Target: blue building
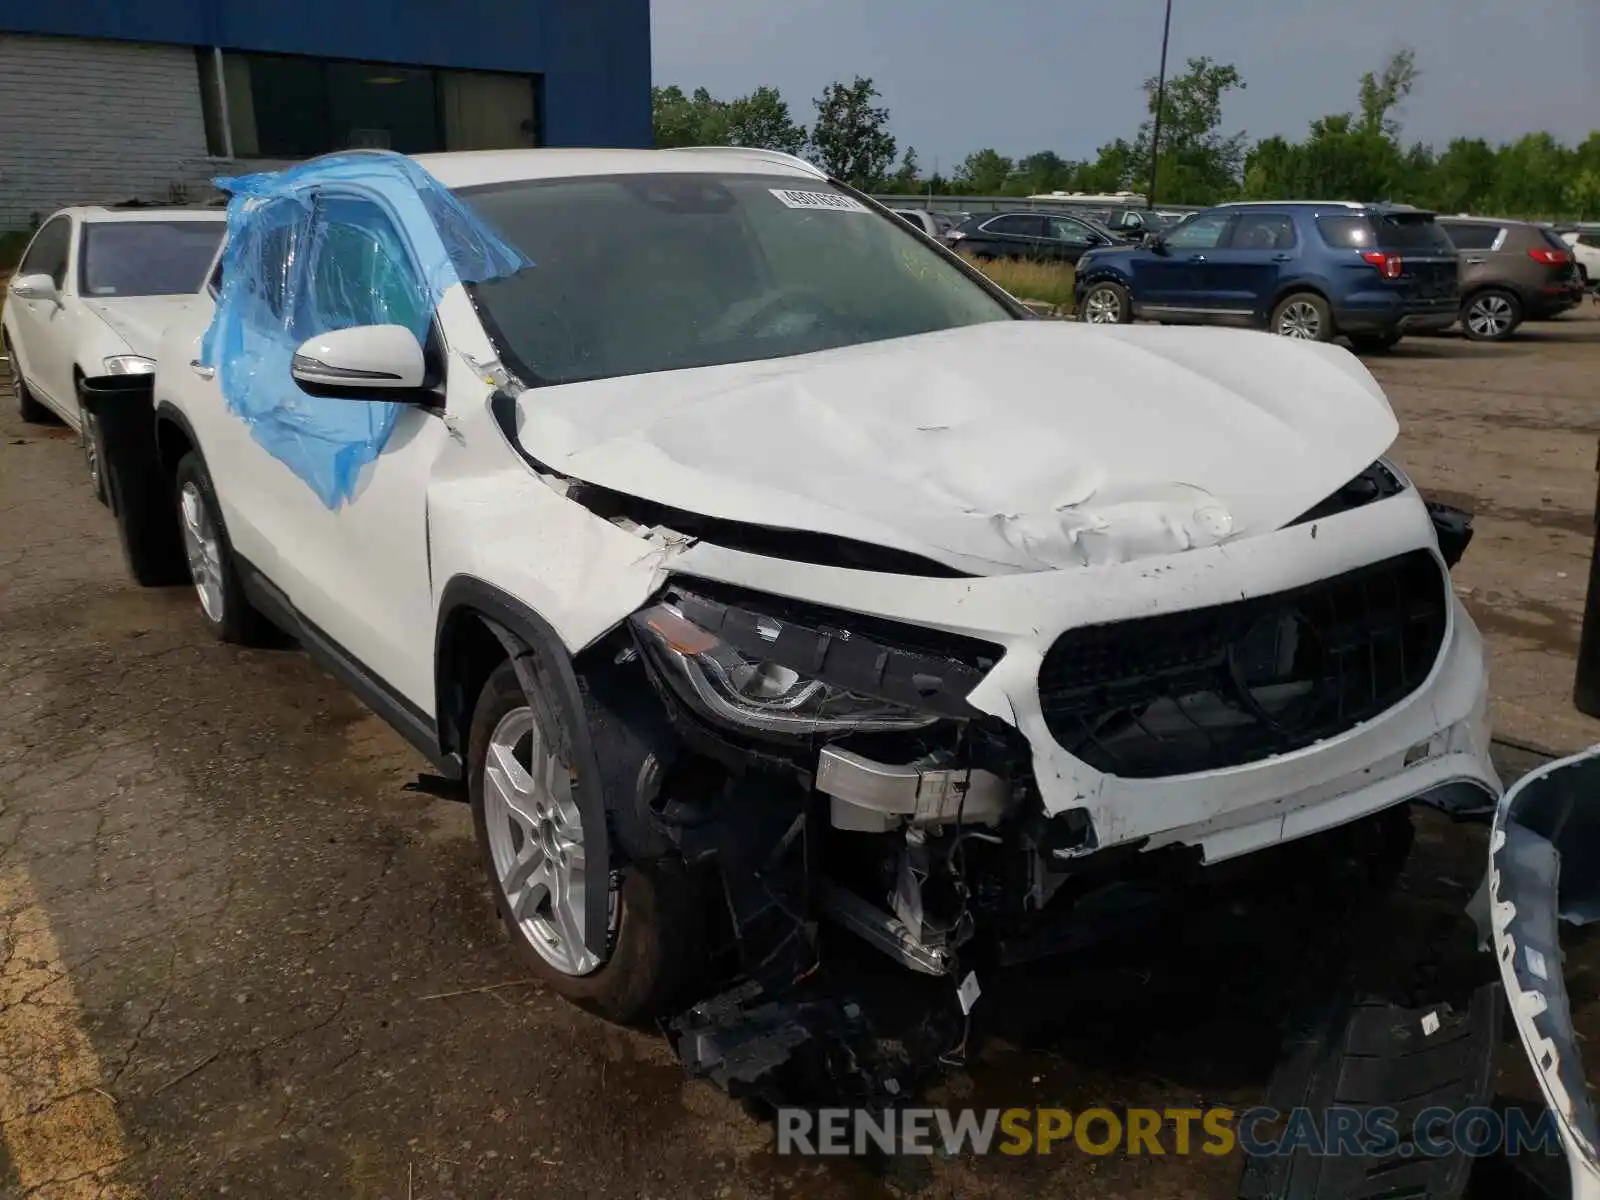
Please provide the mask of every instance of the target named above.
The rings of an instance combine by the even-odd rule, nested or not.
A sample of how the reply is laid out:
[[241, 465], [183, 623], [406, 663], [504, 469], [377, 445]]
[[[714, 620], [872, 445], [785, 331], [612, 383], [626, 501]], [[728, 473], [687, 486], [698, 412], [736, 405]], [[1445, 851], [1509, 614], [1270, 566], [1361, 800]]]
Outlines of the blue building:
[[647, 146], [651, 141], [649, 0], [11, 0], [0, 7], [0, 230], [26, 227], [36, 215], [70, 203], [204, 199], [209, 179], [351, 147], [386, 147], [405, 152], [549, 145]]

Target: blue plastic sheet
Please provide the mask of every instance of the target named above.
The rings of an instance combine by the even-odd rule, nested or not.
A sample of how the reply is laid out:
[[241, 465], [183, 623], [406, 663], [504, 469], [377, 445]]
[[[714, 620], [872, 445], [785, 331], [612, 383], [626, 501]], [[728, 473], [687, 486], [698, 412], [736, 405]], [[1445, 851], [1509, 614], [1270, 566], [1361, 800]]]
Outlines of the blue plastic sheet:
[[201, 350], [202, 363], [216, 368], [225, 402], [248, 426], [255, 440], [308, 484], [329, 509], [350, 499], [363, 468], [381, 453], [403, 407], [398, 403], [312, 397], [301, 390], [289, 373], [295, 349], [313, 335], [364, 325], [400, 324], [425, 343], [435, 306], [450, 286], [504, 277], [533, 265], [413, 160], [392, 153], [362, 152], [323, 157], [279, 172], [218, 179], [216, 185], [231, 196], [220, 296]]

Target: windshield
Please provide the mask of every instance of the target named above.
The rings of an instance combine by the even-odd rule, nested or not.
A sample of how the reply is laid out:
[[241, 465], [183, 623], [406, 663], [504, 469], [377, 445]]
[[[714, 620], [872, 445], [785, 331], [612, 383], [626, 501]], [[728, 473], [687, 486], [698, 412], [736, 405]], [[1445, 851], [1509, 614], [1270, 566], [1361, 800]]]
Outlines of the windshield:
[[85, 223], [81, 248], [80, 291], [86, 297], [138, 296], [191, 294], [199, 291], [227, 226], [223, 221], [179, 221], [93, 222]]
[[512, 276], [476, 285], [472, 292], [487, 325], [518, 373], [531, 382], [557, 383], [773, 358], [1012, 318], [1013, 311], [895, 218], [887, 217], [822, 181], [783, 176], [652, 174], [509, 183], [461, 190], [460, 196], [536, 264]]

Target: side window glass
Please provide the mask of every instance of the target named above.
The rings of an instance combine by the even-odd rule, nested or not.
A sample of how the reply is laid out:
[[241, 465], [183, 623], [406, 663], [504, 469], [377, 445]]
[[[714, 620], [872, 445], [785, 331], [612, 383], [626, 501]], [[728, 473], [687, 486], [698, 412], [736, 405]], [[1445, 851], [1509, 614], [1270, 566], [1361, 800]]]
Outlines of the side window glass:
[[1295, 231], [1292, 219], [1286, 215], [1278, 214], [1253, 213], [1240, 216], [1233, 232], [1230, 244], [1232, 249], [1262, 251], [1278, 251], [1292, 248], [1296, 243]]
[[18, 274], [46, 274], [51, 276], [58, 289], [64, 286], [70, 238], [70, 217], [55, 217], [39, 231], [18, 268]]
[[1049, 236], [1068, 244], [1084, 246], [1091, 244], [1095, 239], [1090, 229], [1082, 223], [1069, 218], [1051, 217], [1049, 221]]
[[1197, 250], [1215, 249], [1221, 244], [1223, 236], [1232, 217], [1231, 213], [1219, 212], [1199, 215], [1178, 226], [1166, 240], [1170, 248], [1185, 250]]
[[998, 217], [988, 222], [985, 228], [986, 232], [1016, 235], [1026, 235], [1030, 233], [1028, 218], [1014, 215]]
[[1498, 228], [1492, 225], [1478, 224], [1455, 223], [1443, 226], [1450, 240], [1458, 250], [1486, 250], [1490, 248], [1498, 235]]
[[367, 201], [328, 199], [318, 207], [318, 230], [305, 299], [311, 308], [304, 315], [310, 323], [302, 327], [311, 333], [374, 324], [399, 324], [423, 338], [432, 310], [401, 236], [380, 208]]

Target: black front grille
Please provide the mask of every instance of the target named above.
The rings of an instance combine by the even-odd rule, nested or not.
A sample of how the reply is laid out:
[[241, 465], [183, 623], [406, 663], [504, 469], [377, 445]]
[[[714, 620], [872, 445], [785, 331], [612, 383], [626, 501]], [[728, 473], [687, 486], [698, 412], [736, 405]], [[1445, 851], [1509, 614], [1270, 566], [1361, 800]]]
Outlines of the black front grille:
[[1054, 643], [1038, 675], [1042, 710], [1048, 729], [1063, 748], [1099, 771], [1123, 777], [1153, 778], [1229, 767], [1296, 750], [1376, 716], [1414, 691], [1426, 679], [1441, 649], [1447, 618], [1446, 578], [1433, 555], [1419, 550], [1293, 590], [1208, 608], [1069, 630]]

